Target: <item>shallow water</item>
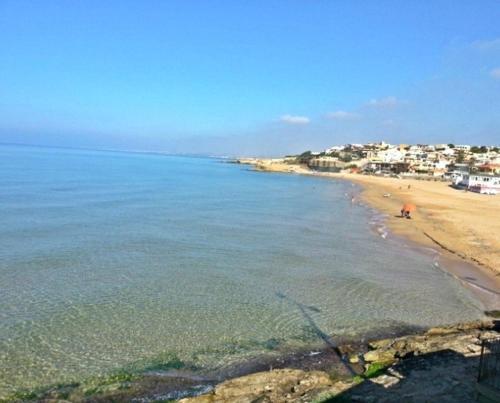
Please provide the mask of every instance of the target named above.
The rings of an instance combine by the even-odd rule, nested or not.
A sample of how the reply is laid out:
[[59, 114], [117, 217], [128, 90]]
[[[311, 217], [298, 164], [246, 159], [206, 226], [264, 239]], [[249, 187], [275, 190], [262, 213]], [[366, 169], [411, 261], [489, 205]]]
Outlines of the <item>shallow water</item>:
[[377, 219], [371, 210], [350, 202], [354, 187], [348, 182], [281, 174], [264, 174], [250, 171], [244, 166], [222, 163], [212, 159], [176, 157], [148, 154], [84, 151], [0, 145], [0, 396], [14, 390], [76, 380], [132, 365], [145, 368], [160, 357], [178, 356], [181, 360], [207, 369], [250, 358], [274, 346], [302, 347], [318, 341], [322, 333], [340, 336], [357, 335], [388, 327], [437, 325], [481, 317], [481, 304], [453, 278], [434, 266], [432, 256], [424, 255], [373, 229]]

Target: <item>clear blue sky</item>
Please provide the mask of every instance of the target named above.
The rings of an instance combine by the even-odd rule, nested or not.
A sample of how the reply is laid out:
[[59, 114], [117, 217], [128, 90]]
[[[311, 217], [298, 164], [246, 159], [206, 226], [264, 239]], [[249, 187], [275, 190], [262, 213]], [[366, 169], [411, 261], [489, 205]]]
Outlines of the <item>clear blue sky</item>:
[[394, 142], [500, 143], [500, 1], [352, 1], [290, 0], [234, 1], [42, 1], [0, 0], [0, 141], [37, 144], [229, 154], [279, 154], [338, 143], [383, 139]]

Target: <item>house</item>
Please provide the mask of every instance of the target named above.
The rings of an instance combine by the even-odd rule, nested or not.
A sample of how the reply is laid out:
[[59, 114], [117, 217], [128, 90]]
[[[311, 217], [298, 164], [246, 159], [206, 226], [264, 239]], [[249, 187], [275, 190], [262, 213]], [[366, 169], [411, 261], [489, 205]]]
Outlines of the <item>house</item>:
[[364, 169], [366, 172], [379, 173], [386, 173], [399, 174], [408, 172], [409, 164], [404, 162], [387, 162], [371, 161], [365, 165]]
[[439, 150], [443, 156], [444, 155], [450, 157], [456, 154], [453, 148], [445, 148], [447, 149]]
[[478, 167], [479, 171], [483, 173], [500, 174], [500, 164], [492, 163], [486, 163], [482, 165], [481, 165]]
[[466, 173], [460, 171], [456, 171], [454, 170], [452, 171], [448, 171], [443, 174], [443, 178], [454, 183], [458, 183], [462, 181], [463, 177]]
[[329, 154], [338, 153], [338, 152], [343, 150], [344, 148], [344, 146], [334, 146], [325, 150], [325, 154]]
[[457, 179], [454, 184], [455, 186], [460, 188], [464, 188], [471, 191], [484, 194], [496, 194], [500, 193], [500, 176], [495, 175], [477, 174], [465, 174], [461, 179]]
[[459, 163], [455, 163], [455, 164], [448, 165], [448, 170], [445, 174], [444, 172], [443, 178], [452, 181], [453, 183], [457, 183], [461, 181], [462, 180], [464, 175], [468, 175], [470, 171], [470, 168], [468, 164]]
[[377, 158], [382, 162], [403, 162], [403, 158], [405, 154], [405, 153], [396, 148], [389, 148], [385, 150], [378, 152]]
[[438, 151], [444, 151], [450, 148], [449, 147], [447, 144], [435, 144], [434, 147], [435, 150]]
[[406, 144], [392, 145], [382, 141], [363, 144], [346, 144], [342, 146], [333, 146], [320, 153], [310, 153], [308, 163], [312, 169], [332, 171], [342, 170], [352, 166], [363, 167], [365, 172], [388, 174], [400, 174], [420, 176], [440, 177], [458, 183], [467, 173], [493, 175], [500, 175], [500, 149], [496, 147], [477, 146], [473, 147], [469, 145], [435, 144]]
[[309, 169], [310, 168], [317, 171], [328, 172], [339, 172], [347, 166], [347, 164], [335, 157], [325, 156], [313, 158], [308, 162]]

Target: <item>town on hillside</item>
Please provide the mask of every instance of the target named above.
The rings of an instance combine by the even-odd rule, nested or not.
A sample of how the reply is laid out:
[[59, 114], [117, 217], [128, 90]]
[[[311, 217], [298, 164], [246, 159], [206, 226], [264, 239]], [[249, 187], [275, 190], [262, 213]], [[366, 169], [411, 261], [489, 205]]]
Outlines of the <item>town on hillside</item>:
[[382, 141], [377, 143], [361, 144], [350, 144], [332, 147], [320, 152], [307, 151], [299, 155], [285, 157], [286, 162], [303, 164], [315, 171], [360, 173], [387, 176], [427, 178], [450, 181], [456, 187], [481, 193], [492, 194], [500, 193], [500, 148], [496, 146], [479, 146], [444, 144], [427, 145], [422, 144], [412, 145], [406, 144], [392, 145]]

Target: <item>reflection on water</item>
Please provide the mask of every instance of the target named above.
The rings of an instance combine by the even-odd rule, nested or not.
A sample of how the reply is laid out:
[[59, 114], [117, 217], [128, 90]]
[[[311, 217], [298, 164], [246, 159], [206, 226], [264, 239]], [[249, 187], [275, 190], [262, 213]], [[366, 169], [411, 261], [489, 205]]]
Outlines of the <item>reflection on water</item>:
[[389, 326], [427, 326], [480, 317], [480, 306], [457, 282], [432, 265], [432, 258], [402, 247], [395, 239], [379, 237], [370, 227], [371, 213], [344, 196], [352, 191], [349, 183], [289, 175], [253, 173], [238, 165], [223, 164], [209, 159], [0, 146], [0, 396], [10, 390], [73, 380], [132, 365], [144, 368], [168, 356], [201, 368], [217, 368], [271, 349], [302, 346], [320, 341], [334, 344], [336, 336], [354, 335]]

